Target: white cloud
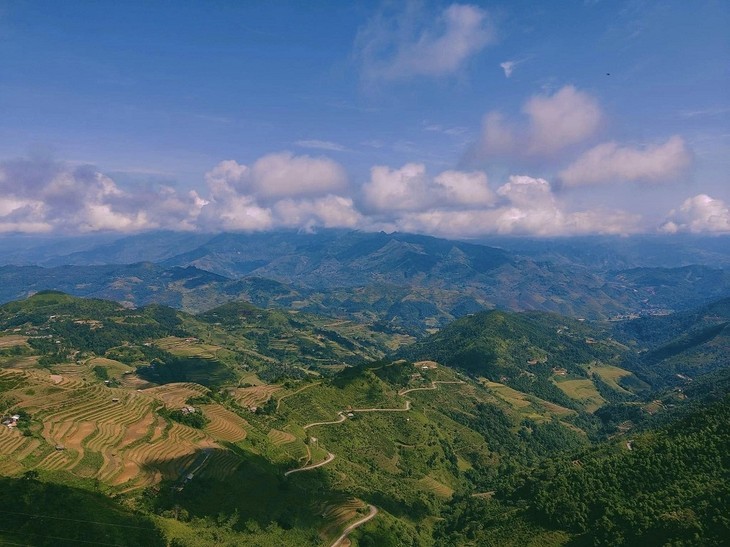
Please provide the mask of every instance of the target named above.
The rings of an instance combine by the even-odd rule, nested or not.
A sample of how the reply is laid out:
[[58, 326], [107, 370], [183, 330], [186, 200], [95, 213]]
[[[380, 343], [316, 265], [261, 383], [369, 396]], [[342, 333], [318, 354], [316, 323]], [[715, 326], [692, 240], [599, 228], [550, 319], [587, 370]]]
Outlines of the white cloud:
[[249, 176], [250, 170], [248, 166], [239, 164], [233, 160], [224, 160], [218, 164], [210, 171], [205, 174], [205, 180], [214, 198], [218, 198], [244, 191], [247, 178]]
[[639, 217], [619, 211], [592, 210], [573, 212], [566, 211], [553, 194], [549, 183], [543, 179], [526, 176], [511, 176], [508, 181], [496, 191], [503, 201], [494, 207], [466, 208], [458, 210], [439, 208], [405, 214], [395, 221], [396, 229], [452, 237], [480, 236], [486, 234], [506, 234], [550, 236], [598, 233], [603, 234], [626, 234], [637, 230]]
[[298, 227], [309, 229], [318, 226], [327, 228], [342, 227], [355, 228], [363, 224], [363, 217], [355, 208], [352, 199], [340, 196], [330, 195], [320, 198], [299, 200], [289, 199], [281, 200], [274, 205], [273, 209], [277, 218], [278, 225], [289, 227]]
[[515, 61], [506, 61], [501, 63], [500, 62], [500, 66], [503, 70], [506, 78], [510, 78], [514, 70], [518, 63]]
[[587, 151], [568, 167], [559, 174], [560, 178], [566, 186], [576, 186], [626, 181], [664, 182], [677, 177], [691, 162], [691, 155], [681, 137], [673, 136], [665, 144], [648, 146], [641, 149], [619, 146], [616, 142], [603, 143]]
[[251, 167], [240, 164], [233, 160], [222, 161], [204, 176], [214, 197], [223, 197], [230, 194], [241, 194], [253, 196], [258, 200], [269, 201], [287, 197], [295, 197], [324, 195], [345, 190], [347, 183], [346, 172], [341, 165], [325, 157], [313, 157], [306, 155], [295, 156], [289, 152], [280, 152], [266, 155], [257, 160]]
[[538, 154], [549, 154], [566, 147], [583, 141], [595, 133], [599, 126], [602, 115], [601, 110], [596, 100], [585, 92], [578, 91], [575, 87], [569, 85], [562, 88], [552, 96], [542, 95], [534, 96], [524, 105], [523, 110], [530, 119], [530, 152]]
[[303, 148], [319, 149], [324, 150], [341, 152], [348, 151], [348, 148], [340, 144], [331, 141], [327, 141], [319, 140], [313, 139], [315, 140], [300, 140], [295, 142], [296, 145]]
[[265, 155], [253, 163], [251, 167], [229, 160], [221, 162], [205, 175], [211, 194], [210, 200], [203, 204], [198, 225], [208, 230], [254, 231], [274, 229], [278, 227], [302, 227], [310, 229], [316, 226], [331, 227], [355, 227], [361, 219], [354, 207], [351, 199], [338, 194], [347, 190], [347, 180], [345, 170], [337, 163], [325, 157], [314, 158], [306, 155], [295, 156], [288, 152]]
[[378, 211], [392, 211], [415, 210], [422, 208], [432, 201], [432, 197], [428, 195], [426, 177], [426, 167], [422, 164], [405, 164], [401, 169], [392, 169], [386, 166], [376, 166], [371, 168], [371, 176], [369, 181], [363, 185], [362, 190], [366, 203], [372, 208]]
[[[318, 175], [331, 173], [332, 160], [287, 154], [272, 154], [262, 158], [249, 167], [230, 160], [221, 162], [205, 175], [210, 192], [201, 195], [194, 191], [181, 192], [169, 185], [139, 185], [131, 191], [90, 166], [73, 167], [59, 162], [22, 160], [0, 163], [0, 232], [82, 232], [105, 231], [133, 232], [157, 229], [225, 231], [262, 231], [285, 227], [312, 230], [318, 227], [365, 229], [395, 229], [451, 237], [464, 237], [491, 234], [524, 234], [544, 236], [595, 233], [629, 233], [635, 231], [639, 218], [619, 211], [590, 210], [571, 211], [555, 195], [548, 180], [526, 176], [511, 176], [494, 192], [485, 173], [448, 170], [430, 176], [423, 164], [409, 163], [397, 169], [375, 165], [359, 196], [362, 210], [348, 188], [339, 193], [326, 190], [337, 187], [342, 177], [330, 178], [326, 185], [302, 172], [303, 185], [289, 184], [301, 168], [312, 167]], [[667, 220], [664, 231], [727, 231], [728, 219], [727, 207], [720, 201], [700, 195], [687, 202]]]
[[667, 233], [687, 232], [696, 233], [730, 233], [730, 210], [727, 204], [721, 200], [712, 198], [704, 193], [699, 195], [686, 199], [678, 209], [670, 211], [667, 221], [660, 227], [660, 231]]
[[434, 184], [442, 189], [442, 193], [444, 197], [444, 203], [456, 205], [479, 206], [489, 205], [493, 203], [495, 199], [494, 194], [489, 187], [486, 174], [478, 171], [474, 172], [445, 171], [434, 178]]
[[603, 116], [597, 100], [585, 93], [568, 84], [552, 95], [535, 95], [525, 102], [522, 109], [527, 118], [527, 124], [519, 125], [505, 120], [504, 116], [498, 112], [490, 112], [484, 118], [480, 148], [481, 153], [486, 156], [512, 155], [517, 157], [530, 156], [551, 156], [566, 148], [583, 142], [593, 136], [600, 126]]
[[33, 232], [44, 231], [67, 232], [119, 231], [128, 232], [160, 228], [181, 230], [192, 229], [195, 218], [202, 205], [200, 198], [193, 191], [186, 196], [180, 196], [170, 187], [163, 187], [131, 193], [119, 187], [115, 181], [88, 165], [76, 166], [43, 158], [9, 160], [0, 164], [0, 232]]
[[488, 184], [487, 176], [482, 172], [445, 171], [433, 178], [427, 175], [425, 164], [408, 163], [399, 169], [392, 169], [386, 166], [376, 166], [372, 168], [370, 180], [362, 186], [362, 192], [366, 205], [372, 210], [379, 213], [403, 211], [421, 211], [437, 205], [441, 207], [476, 206], [491, 204], [495, 197]]
[[453, 4], [446, 8], [435, 19], [424, 15], [411, 4], [405, 12], [387, 15], [381, 14], [372, 20], [359, 33], [356, 45], [357, 52], [363, 63], [364, 76], [368, 79], [396, 80], [416, 76], [430, 76], [434, 77], [450, 75], [461, 69], [468, 59], [495, 40], [495, 32], [487, 13], [475, 5]]
[[263, 198], [272, 198], [319, 195], [340, 191], [346, 187], [346, 171], [337, 163], [325, 157], [314, 158], [309, 156], [295, 156], [288, 152], [282, 152], [264, 156], [255, 162], [251, 170], [253, 187], [257, 196]]
[[242, 195], [230, 195], [227, 199], [220, 201], [213, 200], [205, 205], [201, 211], [198, 224], [202, 229], [214, 231], [218, 230], [231, 231], [261, 231], [271, 229], [275, 227], [271, 210], [258, 204], [252, 196]]

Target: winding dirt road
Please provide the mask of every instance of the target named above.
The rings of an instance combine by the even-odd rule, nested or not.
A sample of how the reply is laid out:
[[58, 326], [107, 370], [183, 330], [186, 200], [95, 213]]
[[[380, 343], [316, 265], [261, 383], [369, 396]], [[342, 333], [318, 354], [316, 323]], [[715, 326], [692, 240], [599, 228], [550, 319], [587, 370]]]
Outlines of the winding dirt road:
[[329, 463], [335, 459], [335, 455], [328, 452], [327, 457], [321, 462], [303, 467], [290, 470], [285, 472], [283, 476], [287, 476], [293, 473], [307, 471], [312, 470], [325, 465]]
[[[333, 421], [311, 423], [303, 426], [302, 430], [321, 425], [332, 425], [341, 423], [346, 420], [345, 412], [359, 413], [374, 412], [408, 412], [411, 408], [411, 401], [406, 398], [405, 408], [381, 408], [353, 409], [338, 412], [338, 419]], [[369, 505], [369, 514], [348, 526], [336, 540], [332, 543], [331, 547], [339, 547], [351, 532], [374, 518], [378, 513], [378, 508], [373, 505]], [[327, 458], [321, 462], [284, 472], [284, 476], [299, 472], [308, 471], [326, 465], [335, 459], [335, 454], [328, 452]], [[398, 392], [398, 395], [403, 396], [408, 393], [415, 391], [428, 390], [436, 390], [438, 384], [464, 384], [467, 382], [461, 381], [433, 381], [430, 387], [420, 388], [413, 388]]]
[[339, 417], [336, 421], [319, 422], [311, 423], [306, 425], [301, 429], [305, 430], [312, 427], [320, 425], [329, 425], [336, 424], [344, 422], [346, 418], [343, 412], [338, 412]]
[[367, 522], [375, 517], [378, 513], [378, 508], [372, 505], [369, 505], [370, 510], [368, 515], [348, 526], [338, 538], [332, 543], [331, 547], [338, 547], [350, 533]]
[[408, 393], [416, 391], [433, 390], [437, 389], [437, 384], [464, 384], [467, 382], [461, 381], [433, 381], [430, 387], [414, 388], [399, 391], [398, 394], [402, 396]]

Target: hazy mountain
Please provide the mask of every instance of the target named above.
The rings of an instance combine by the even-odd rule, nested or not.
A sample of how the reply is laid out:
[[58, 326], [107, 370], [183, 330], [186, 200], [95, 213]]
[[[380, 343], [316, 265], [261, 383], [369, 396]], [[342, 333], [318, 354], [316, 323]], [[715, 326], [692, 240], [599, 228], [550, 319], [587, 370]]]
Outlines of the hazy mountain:
[[[622, 240], [599, 240], [585, 246], [580, 256], [568, 242], [545, 241], [538, 260], [503, 249], [410, 234], [361, 233], [327, 229], [318, 235], [288, 232], [208, 235], [164, 232], [122, 238], [89, 246], [91, 240], [83, 240], [84, 250], [46, 257], [45, 265], [67, 261], [74, 264], [47, 268], [8, 266], [0, 268], [0, 300], [21, 298], [36, 290], [55, 289], [82, 296], [109, 298], [135, 305], [158, 302], [196, 313], [233, 300], [248, 300], [260, 306], [277, 306], [365, 321], [386, 329], [419, 335], [430, 329], [441, 328], [456, 317], [486, 309], [539, 310], [592, 319], [681, 310], [730, 294], [730, 277], [726, 271], [701, 265], [675, 268], [637, 268], [607, 271], [591, 253], [605, 253], [605, 246], [618, 245]], [[113, 264], [141, 258], [159, 261], [153, 263]], [[535, 250], [534, 244], [522, 243], [523, 248]], [[9, 251], [6, 260], [19, 256]], [[36, 250], [49, 250], [47, 242]]]

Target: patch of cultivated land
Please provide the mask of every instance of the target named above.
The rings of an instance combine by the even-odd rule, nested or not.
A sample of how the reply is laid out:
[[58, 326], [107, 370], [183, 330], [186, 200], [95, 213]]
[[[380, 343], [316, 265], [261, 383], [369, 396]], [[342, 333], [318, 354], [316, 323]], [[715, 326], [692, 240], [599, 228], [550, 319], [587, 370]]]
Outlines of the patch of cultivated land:
[[[554, 414], [561, 416], [575, 414], [575, 411], [562, 406], [516, 390], [503, 384], [482, 379], [481, 382], [485, 387], [489, 388], [496, 397], [509, 404], [515, 409], [529, 414], [538, 417], [540, 412]], [[536, 412], [529, 412], [533, 410]]]
[[204, 431], [166, 420], [155, 411], [163, 404], [175, 407], [190, 397], [206, 393], [208, 389], [196, 384], [180, 384], [158, 387], [141, 392], [112, 388], [78, 379], [68, 379], [65, 375], [4, 369], [0, 373], [0, 380], [4, 385], [4, 395], [16, 402], [15, 407], [30, 413], [30, 427], [40, 438], [26, 437], [16, 429], [0, 426], [0, 473], [16, 475], [26, 470], [66, 471], [76, 476], [97, 479], [109, 485], [117, 485], [126, 490], [155, 484], [163, 479], [177, 480], [202, 450], [216, 448], [203, 469], [209, 476], [223, 479], [235, 470], [240, 460], [236, 454], [218, 446], [217, 441], [236, 442], [246, 438], [246, 421], [218, 404], [205, 405], [205, 412], [212, 420]]
[[110, 377], [120, 377], [124, 372], [134, 371], [133, 367], [127, 365], [118, 361], [101, 357], [95, 357], [88, 361], [87, 365], [90, 367], [100, 366], [107, 370]]
[[351, 498], [339, 502], [327, 503], [315, 508], [315, 512], [321, 515], [325, 522], [324, 526], [320, 530], [320, 536], [322, 540], [326, 540], [335, 536], [340, 533], [346, 527], [347, 523], [354, 520], [359, 515], [358, 511], [363, 511], [367, 506], [363, 501], [356, 498]]
[[600, 395], [592, 381], [588, 379], [554, 379], [554, 383], [569, 397], [583, 404], [588, 412], [593, 412], [602, 406], [607, 402]]
[[267, 402], [274, 393], [282, 389], [281, 386], [273, 385], [262, 385], [258, 386], [255, 386], [243, 388], [236, 388], [230, 391], [235, 401], [240, 405], [244, 407], [261, 406]]
[[20, 346], [26, 346], [28, 338], [27, 336], [15, 335], [2, 335], [0, 338], [0, 349], [13, 347]]
[[142, 390], [142, 393], [163, 402], [169, 408], [179, 408], [185, 405], [187, 400], [192, 397], [197, 397], [207, 393], [208, 389], [199, 384], [189, 383], [171, 383]]
[[205, 429], [212, 436], [223, 441], [236, 442], [243, 440], [247, 436], [246, 428], [250, 426], [245, 420], [233, 412], [219, 405], [203, 405], [201, 409], [210, 422]]
[[454, 490], [450, 487], [442, 483], [430, 476], [427, 476], [422, 478], [417, 482], [426, 489], [431, 491], [438, 496], [445, 499], [449, 499], [453, 496]]
[[619, 385], [618, 381], [623, 377], [632, 376], [631, 372], [615, 366], [602, 364], [600, 365], [593, 365], [588, 369], [592, 372], [596, 374], [605, 382], [615, 389], [621, 391], [628, 391]]
[[160, 339], [155, 342], [156, 346], [169, 352], [174, 355], [186, 357], [214, 358], [221, 347], [216, 345], [203, 343], [196, 338], [182, 338], [171, 336]]

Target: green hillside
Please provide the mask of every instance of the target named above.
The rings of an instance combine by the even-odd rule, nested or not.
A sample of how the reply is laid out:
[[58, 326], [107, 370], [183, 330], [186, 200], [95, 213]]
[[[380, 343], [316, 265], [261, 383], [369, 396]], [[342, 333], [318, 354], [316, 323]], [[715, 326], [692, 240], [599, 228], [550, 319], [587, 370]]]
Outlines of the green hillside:
[[[113, 303], [48, 292], [0, 307], [0, 404], [4, 420], [15, 420], [12, 427], [0, 426], [0, 474], [9, 481], [0, 511], [14, 511], [12, 498], [49, 500], [38, 518], [57, 518], [51, 498], [66, 489], [79, 499], [79, 520], [134, 522], [142, 542], [181, 546], [236, 545], [329, 545], [350, 525], [360, 523], [348, 536], [354, 545], [563, 545], [617, 538], [628, 543], [658, 536], [667, 541], [714, 541], [727, 529], [721, 492], [727, 475], [725, 414], [728, 383], [721, 370], [660, 392], [622, 366], [651, 352], [650, 337], [618, 340], [618, 327], [540, 313], [483, 312], [462, 319], [399, 352], [408, 359], [389, 358], [385, 354], [408, 340], [352, 322], [234, 302], [196, 316], [159, 306], [131, 309]], [[724, 308], [719, 304], [689, 318], [676, 318], [687, 332], [703, 332]], [[47, 535], [100, 541], [95, 529], [81, 536], [74, 517]], [[0, 538], [12, 542], [30, 528], [19, 518]], [[690, 453], [700, 458], [696, 478], [688, 478]], [[638, 474], [646, 480], [623, 484], [623, 477]], [[692, 346], [698, 349], [719, 338], [717, 334]], [[109, 502], [93, 509], [94, 495]]]

